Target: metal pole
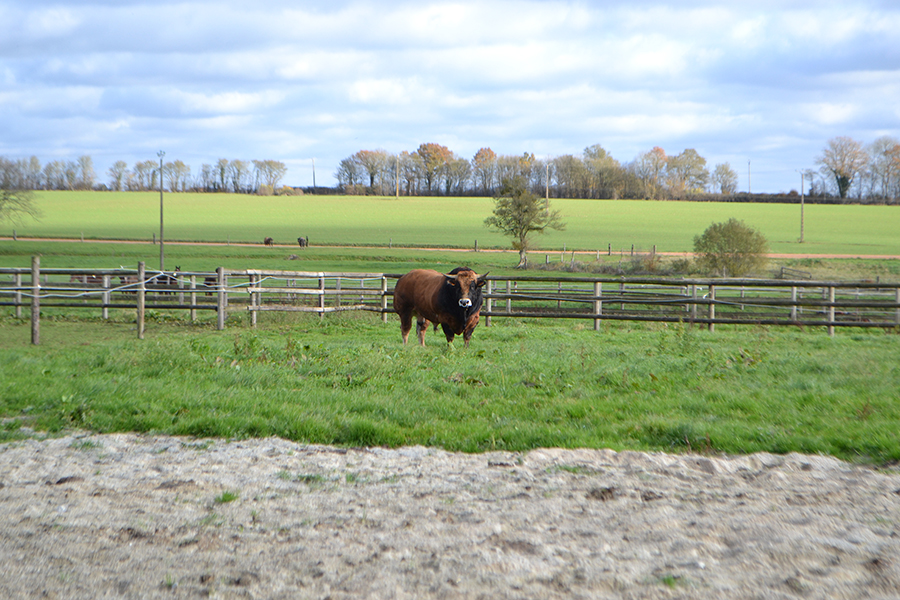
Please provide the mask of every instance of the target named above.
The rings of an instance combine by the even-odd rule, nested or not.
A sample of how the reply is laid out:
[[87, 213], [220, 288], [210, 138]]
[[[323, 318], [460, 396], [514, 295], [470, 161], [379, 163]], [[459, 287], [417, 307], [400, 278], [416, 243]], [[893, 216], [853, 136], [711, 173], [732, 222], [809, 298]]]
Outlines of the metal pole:
[[32, 259], [31, 280], [32, 288], [31, 311], [31, 321], [32, 345], [39, 345], [40, 341], [40, 257], [35, 255]]
[[163, 207], [163, 159], [165, 155], [164, 151], [160, 150], [158, 153], [160, 160], [159, 179], [160, 203], [160, 271], [165, 271], [164, 262], [164, 230]]
[[137, 301], [136, 314], [138, 338], [144, 340], [145, 324], [145, 304], [146, 300], [145, 293], [146, 289], [145, 280], [145, 261], [139, 261], [138, 266], [138, 278]]
[[804, 173], [801, 172], [801, 192], [800, 215], [800, 236], [799, 243], [804, 243]]

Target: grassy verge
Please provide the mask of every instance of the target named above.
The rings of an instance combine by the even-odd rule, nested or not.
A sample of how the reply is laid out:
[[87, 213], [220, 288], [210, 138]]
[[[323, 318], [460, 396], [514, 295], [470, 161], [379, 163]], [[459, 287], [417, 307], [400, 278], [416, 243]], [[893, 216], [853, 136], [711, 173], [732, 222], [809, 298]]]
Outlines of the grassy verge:
[[609, 324], [600, 333], [568, 323], [503, 320], [477, 330], [470, 349], [444, 347], [441, 334], [427, 333], [428, 347], [401, 346], [396, 318], [385, 324], [369, 313], [326, 316], [266, 315], [257, 331], [235, 326], [221, 333], [162, 316], [148, 326], [147, 339], [138, 342], [126, 317], [109, 324], [68, 318], [43, 322], [41, 347], [29, 347], [29, 324], [6, 317], [0, 324], [0, 411], [5, 439], [78, 427], [100, 432], [131, 431], [236, 438], [274, 435], [299, 441], [357, 446], [421, 444], [471, 452], [495, 449], [522, 450], [547, 446], [741, 453], [758, 451], [824, 453], [843, 458], [880, 463], [900, 460], [900, 346], [895, 335], [878, 332], [841, 332], [833, 339], [820, 332], [723, 327], [714, 334], [681, 326]]

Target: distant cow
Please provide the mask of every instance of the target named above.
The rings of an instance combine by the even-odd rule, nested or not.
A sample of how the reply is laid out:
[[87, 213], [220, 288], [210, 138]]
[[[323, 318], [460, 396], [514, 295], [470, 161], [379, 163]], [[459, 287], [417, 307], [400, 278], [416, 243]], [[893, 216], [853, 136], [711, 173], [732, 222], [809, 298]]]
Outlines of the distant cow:
[[204, 278], [204, 285], [209, 291], [205, 292], [205, 295], [209, 296], [213, 295], [213, 291], [210, 291], [218, 287], [218, 276], [208, 276]]
[[77, 274], [73, 274], [70, 278], [70, 283], [95, 284], [101, 284], [103, 280], [102, 276], [97, 275]]
[[274, 242], [272, 237], [265, 237], [264, 241], [264, 245], [267, 246], [273, 246], [274, 244]]
[[[178, 284], [177, 275], [181, 270], [181, 266], [176, 266], [175, 271], [172, 276], [164, 272], [160, 274], [157, 280], [159, 285], [173, 288], [177, 288]], [[173, 292], [166, 291], [162, 291], [163, 294], [168, 294]]]
[[308, 236], [306, 237], [300, 237], [297, 239], [299, 247], [307, 247], [309, 244], [308, 240]]
[[412, 325], [412, 315], [416, 313], [417, 321], [416, 329], [420, 344], [424, 346], [424, 335], [429, 323], [433, 323], [435, 330], [440, 323], [448, 343], [452, 342], [455, 335], [462, 334], [467, 348], [473, 332], [479, 321], [482, 302], [482, 288], [485, 283], [486, 274], [480, 277], [469, 268], [463, 267], [444, 274], [431, 270], [418, 269], [411, 271], [399, 279], [394, 290], [393, 305], [401, 320], [401, 334], [405, 345]]

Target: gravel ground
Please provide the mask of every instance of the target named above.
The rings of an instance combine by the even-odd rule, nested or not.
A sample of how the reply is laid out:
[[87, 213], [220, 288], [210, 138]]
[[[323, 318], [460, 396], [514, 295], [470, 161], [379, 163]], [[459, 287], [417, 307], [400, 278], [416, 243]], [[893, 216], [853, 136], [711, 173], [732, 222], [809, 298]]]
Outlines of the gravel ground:
[[346, 449], [298, 444], [274, 438], [234, 442], [122, 434], [74, 436], [0, 444], [0, 598], [548, 598], [900, 598], [900, 475], [819, 456], [761, 454], [733, 457], [585, 450], [540, 449], [527, 453], [457, 454], [423, 447]]

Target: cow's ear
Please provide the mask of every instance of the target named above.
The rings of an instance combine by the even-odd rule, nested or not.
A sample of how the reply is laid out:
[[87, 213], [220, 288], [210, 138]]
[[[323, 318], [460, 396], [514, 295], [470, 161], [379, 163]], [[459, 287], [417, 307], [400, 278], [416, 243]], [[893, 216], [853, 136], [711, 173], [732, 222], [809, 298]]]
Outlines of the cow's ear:
[[486, 281], [485, 279], [488, 274], [489, 273], [486, 273], [477, 278], [476, 283], [476, 287], [481, 287], [485, 285]]

